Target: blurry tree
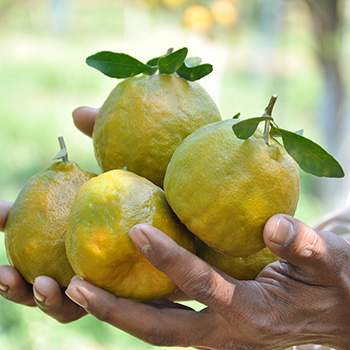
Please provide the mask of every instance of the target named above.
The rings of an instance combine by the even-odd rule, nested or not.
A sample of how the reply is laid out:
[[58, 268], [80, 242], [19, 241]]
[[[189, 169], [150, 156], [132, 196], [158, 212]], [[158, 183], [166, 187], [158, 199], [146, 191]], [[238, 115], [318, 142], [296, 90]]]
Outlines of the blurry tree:
[[[344, 63], [342, 59], [343, 37], [345, 17], [345, 10], [346, 0], [303, 0], [307, 5], [309, 9], [312, 22], [315, 39], [317, 44], [316, 55], [318, 59], [323, 77], [323, 86], [320, 98], [319, 117], [327, 149], [331, 153], [339, 160], [344, 168], [346, 175], [350, 172], [350, 155], [349, 153], [350, 141], [347, 135], [349, 131], [350, 123], [347, 117], [348, 111], [348, 106], [346, 102], [346, 82], [344, 76]], [[324, 202], [329, 203], [330, 210], [343, 204], [346, 199], [350, 201], [350, 180], [348, 175], [345, 178], [335, 183], [331, 181], [324, 182], [320, 181], [320, 194], [324, 198]]]
[[342, 45], [341, 46], [344, 18], [344, 0], [303, 0], [309, 8], [315, 37], [317, 45], [316, 55], [320, 64], [323, 75], [323, 89], [321, 99], [320, 116], [328, 148], [330, 152], [337, 153], [340, 146], [339, 142], [343, 139], [344, 124], [345, 118], [345, 84], [342, 73], [341, 51]]

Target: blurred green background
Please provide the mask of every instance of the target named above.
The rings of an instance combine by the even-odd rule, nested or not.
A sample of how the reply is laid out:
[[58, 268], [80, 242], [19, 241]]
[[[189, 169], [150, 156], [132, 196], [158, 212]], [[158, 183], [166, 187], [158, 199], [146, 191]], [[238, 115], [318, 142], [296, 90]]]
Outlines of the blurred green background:
[[[304, 135], [319, 143], [340, 161], [346, 172], [349, 168], [349, 141], [346, 136], [349, 131], [349, 65], [345, 64], [350, 52], [349, 30], [350, 10], [349, 1], [323, 0], [204, 0], [200, 1], [176, 0], [0, 0], [0, 199], [13, 201], [28, 178], [48, 166], [59, 149], [57, 137], [64, 136], [70, 159], [75, 161], [85, 170], [99, 172], [93, 153], [91, 140], [75, 129], [71, 117], [72, 110], [81, 105], [99, 107], [118, 81], [104, 76], [85, 64], [85, 58], [91, 54], [104, 50], [128, 53], [142, 61], [165, 53], [168, 48], [188, 47], [190, 56], [200, 56], [204, 62], [213, 64], [215, 71], [200, 81], [217, 103], [224, 118], [230, 118], [238, 112], [245, 118], [262, 114], [271, 94], [278, 93], [279, 97], [274, 110], [274, 117], [279, 126], [294, 131], [304, 128]], [[21, 307], [0, 299], [0, 342], [4, 348], [35, 350], [148, 349], [152, 347], [88, 316], [69, 325], [60, 324], [33, 308]], [[313, 226], [325, 213], [345, 204], [349, 190], [348, 176], [341, 180], [319, 179], [301, 172], [302, 189], [296, 217]], [[4, 247], [0, 244], [0, 264], [7, 264]]]

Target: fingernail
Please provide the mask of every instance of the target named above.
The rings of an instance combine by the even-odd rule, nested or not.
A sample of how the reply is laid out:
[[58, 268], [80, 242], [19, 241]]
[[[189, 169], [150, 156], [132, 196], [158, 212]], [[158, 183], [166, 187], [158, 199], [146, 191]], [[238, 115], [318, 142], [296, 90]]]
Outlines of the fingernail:
[[270, 238], [270, 241], [276, 244], [281, 245], [285, 245], [291, 241], [295, 233], [294, 227], [291, 222], [282, 216], [281, 215], [277, 221], [272, 234]]
[[45, 297], [39, 293], [38, 292], [34, 286], [33, 291], [33, 293], [35, 298], [39, 303], [44, 304], [46, 303], [46, 297]]
[[131, 239], [136, 246], [142, 253], [146, 253], [150, 248], [151, 250], [151, 245], [149, 240], [147, 236], [144, 233], [139, 226], [135, 226], [129, 231], [129, 235]]
[[76, 287], [71, 287], [66, 290], [65, 293], [72, 301], [80, 306], [85, 309], [88, 307], [88, 303], [84, 296], [82, 295]]
[[4, 293], [8, 292], [9, 287], [2, 284], [0, 284], [0, 291]]

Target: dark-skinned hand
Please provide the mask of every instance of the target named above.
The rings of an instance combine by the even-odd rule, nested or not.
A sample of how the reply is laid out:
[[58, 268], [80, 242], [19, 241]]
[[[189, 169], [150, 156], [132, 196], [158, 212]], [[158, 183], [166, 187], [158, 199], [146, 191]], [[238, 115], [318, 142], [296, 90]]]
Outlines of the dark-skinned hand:
[[[37, 305], [48, 314], [61, 322], [69, 322], [88, 313], [149, 343], [161, 346], [189, 346], [201, 349], [272, 349], [284, 349], [290, 346], [309, 343], [321, 344], [339, 349], [350, 349], [350, 247], [347, 241], [330, 232], [319, 232], [294, 218], [284, 215], [276, 215], [267, 222], [264, 231], [265, 244], [281, 259], [266, 267], [254, 281], [238, 281], [224, 274], [179, 246], [163, 233], [153, 227], [141, 223], [130, 230], [130, 237], [136, 246], [152, 264], [169, 276], [179, 287], [179, 293], [204, 304], [202, 311], [196, 311], [170, 300], [141, 303], [115, 297], [107, 292], [75, 277], [65, 291], [71, 300], [65, 297], [54, 280], [43, 276], [37, 278], [33, 287], [26, 284], [16, 270], [8, 266], [0, 267], [1, 294], [7, 299], [27, 305]], [[91, 137], [97, 110], [84, 107], [74, 111], [74, 122], [78, 129]], [[11, 203], [0, 202], [0, 229], [3, 229]]]

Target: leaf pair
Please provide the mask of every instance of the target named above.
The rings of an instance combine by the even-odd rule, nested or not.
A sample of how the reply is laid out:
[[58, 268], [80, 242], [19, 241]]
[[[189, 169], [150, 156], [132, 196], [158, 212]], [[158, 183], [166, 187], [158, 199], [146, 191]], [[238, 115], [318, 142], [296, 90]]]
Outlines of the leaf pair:
[[169, 49], [165, 55], [151, 59], [145, 64], [129, 55], [122, 53], [118, 53], [107, 51], [102, 51], [90, 56], [86, 59], [86, 63], [90, 66], [97, 69], [107, 76], [120, 79], [131, 77], [142, 73], [150, 75], [155, 74], [158, 70], [160, 74], [173, 74], [175, 73], [186, 80], [193, 81], [198, 80], [212, 72], [213, 68], [211, 64], [200, 64], [201, 60], [197, 58], [186, 58], [189, 50], [185, 47], [174, 52], [173, 49]]
[[341, 166], [335, 158], [328, 153], [320, 146], [314, 142], [302, 136], [300, 132], [292, 132], [279, 128], [274, 121], [271, 115], [264, 114], [262, 117], [255, 117], [240, 121], [232, 126], [233, 130], [237, 137], [241, 139], [247, 139], [254, 134], [260, 122], [271, 123], [271, 124], [266, 131], [268, 133], [273, 137], [281, 137], [286, 150], [294, 159], [297, 162], [301, 169], [308, 173], [321, 177], [333, 177], [340, 178], [345, 176], [344, 172]]

